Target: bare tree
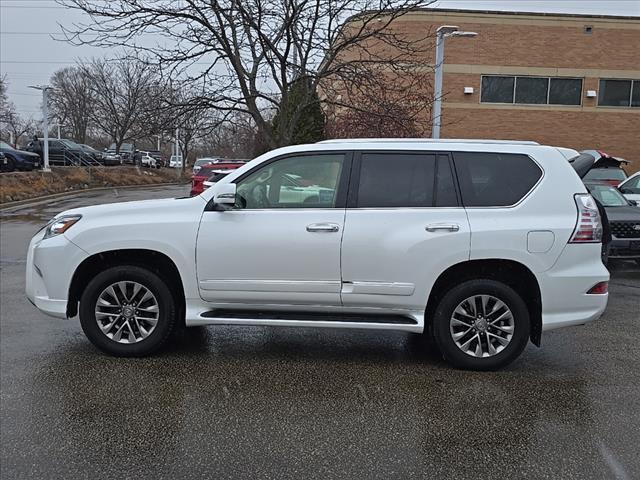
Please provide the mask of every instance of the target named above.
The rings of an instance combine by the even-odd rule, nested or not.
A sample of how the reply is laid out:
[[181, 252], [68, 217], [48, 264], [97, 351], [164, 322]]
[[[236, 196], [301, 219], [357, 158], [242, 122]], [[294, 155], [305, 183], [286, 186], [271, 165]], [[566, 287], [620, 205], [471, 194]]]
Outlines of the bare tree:
[[158, 80], [155, 74], [144, 62], [133, 59], [110, 60], [104, 59], [97, 59], [82, 67], [82, 75], [86, 76], [91, 94], [92, 100], [92, 107], [89, 113], [91, 122], [100, 130], [112, 138], [118, 152], [123, 142], [147, 135], [152, 127], [147, 120], [152, 116], [150, 112], [157, 108], [158, 98]]
[[[289, 144], [304, 112], [319, 101], [317, 94], [320, 86], [337, 80], [357, 86], [363, 78], [373, 79], [372, 66], [380, 64], [395, 71], [410, 67], [431, 46], [426, 35], [413, 38], [394, 28], [395, 22], [408, 12], [431, 4], [433, 0], [295, 0], [272, 1], [256, 0], [183, 0], [179, 2], [135, 0], [116, 2], [105, 0], [57, 0], [63, 5], [81, 10], [88, 14], [86, 22], [68, 26], [64, 31], [66, 39], [75, 44], [88, 44], [111, 48], [118, 46], [144, 52], [160, 64], [170, 66], [170, 73], [206, 89], [206, 95], [194, 99], [197, 104], [249, 115], [269, 147]], [[308, 86], [307, 93], [297, 99], [297, 108], [289, 108], [275, 127], [269, 120], [285, 106], [290, 106], [289, 95], [292, 84], [303, 79]], [[358, 103], [355, 98], [344, 98], [338, 102], [341, 108], [349, 108], [347, 100]], [[322, 102], [330, 105], [336, 97], [324, 94]], [[147, 34], [159, 36], [163, 41], [149, 41]], [[388, 88], [402, 90], [402, 85], [384, 86]]]
[[13, 140], [13, 146], [17, 147], [19, 141], [22, 136], [36, 130], [36, 124], [32, 117], [25, 118], [18, 114], [12, 105], [7, 111], [5, 115], [2, 116], [2, 122], [6, 130], [11, 133], [11, 136]]
[[51, 78], [50, 82], [52, 89], [49, 94], [50, 106], [53, 117], [70, 129], [74, 140], [80, 143], [86, 143], [88, 131], [91, 119], [91, 113], [94, 108], [94, 95], [89, 74], [87, 70], [79, 66], [72, 66], [56, 71]]

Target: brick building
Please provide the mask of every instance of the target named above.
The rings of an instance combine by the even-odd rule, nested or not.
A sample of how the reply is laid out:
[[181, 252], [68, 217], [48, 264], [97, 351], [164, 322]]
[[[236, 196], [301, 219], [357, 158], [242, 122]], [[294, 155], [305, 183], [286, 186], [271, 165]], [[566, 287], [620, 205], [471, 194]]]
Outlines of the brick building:
[[[391, 27], [414, 38], [422, 32], [433, 31], [442, 25], [457, 25], [461, 30], [477, 32], [479, 36], [472, 38], [446, 38], [443, 89], [442, 138], [485, 138], [533, 140], [543, 143], [580, 149], [599, 148], [633, 161], [630, 170], [640, 169], [640, 17], [626, 17], [449, 10], [424, 10], [409, 14], [394, 22]], [[417, 60], [427, 65], [433, 65], [433, 57]]]

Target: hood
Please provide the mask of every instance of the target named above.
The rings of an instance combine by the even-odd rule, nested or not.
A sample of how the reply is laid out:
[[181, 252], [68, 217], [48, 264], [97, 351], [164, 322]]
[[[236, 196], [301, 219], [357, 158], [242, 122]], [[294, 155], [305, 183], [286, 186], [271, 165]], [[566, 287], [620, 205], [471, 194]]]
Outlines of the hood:
[[636, 222], [640, 225], [640, 207], [629, 205], [631, 206], [609, 207], [604, 207], [609, 221], [623, 221]]
[[27, 151], [14, 149], [16, 150], [7, 150], [4, 152], [11, 154], [19, 156], [25, 158], [33, 159], [35, 160], [39, 158], [39, 155], [35, 153]]
[[[178, 198], [168, 198], [114, 203], [83, 207], [73, 209], [62, 212], [55, 217], [66, 215], [81, 215], [87, 218], [102, 218], [127, 215], [129, 213], [139, 214], [147, 211], [156, 213], [165, 209], [170, 209], [176, 206], [177, 202], [183, 202], [192, 201], [197, 197], [182, 197]], [[198, 200], [203, 203], [202, 199]]]

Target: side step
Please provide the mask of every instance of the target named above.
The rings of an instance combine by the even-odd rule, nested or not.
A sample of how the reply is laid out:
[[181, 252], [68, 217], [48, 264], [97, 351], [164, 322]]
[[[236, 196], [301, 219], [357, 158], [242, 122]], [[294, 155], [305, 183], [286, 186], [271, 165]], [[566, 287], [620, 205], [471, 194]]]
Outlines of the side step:
[[269, 321], [303, 321], [332, 322], [365, 323], [395, 324], [400, 325], [417, 325], [418, 323], [415, 319], [407, 316], [400, 315], [378, 314], [343, 314], [306, 312], [286, 311], [267, 311], [245, 310], [216, 309], [202, 313], [200, 316], [204, 318], [209, 318], [252, 321], [256, 320]]

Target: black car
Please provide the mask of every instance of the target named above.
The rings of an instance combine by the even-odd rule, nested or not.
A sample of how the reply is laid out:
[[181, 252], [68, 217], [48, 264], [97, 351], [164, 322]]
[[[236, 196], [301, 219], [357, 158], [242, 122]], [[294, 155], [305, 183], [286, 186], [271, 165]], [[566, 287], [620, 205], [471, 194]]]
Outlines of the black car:
[[26, 151], [16, 149], [4, 142], [0, 142], [0, 152], [4, 154], [4, 158], [0, 167], [4, 171], [24, 170], [29, 171], [35, 169], [40, 168], [41, 164], [41, 160], [39, 155]]
[[[95, 154], [82, 148], [81, 146], [70, 140], [66, 139], [48, 139], [49, 151], [49, 163], [52, 165], [95, 165], [99, 164], [99, 160]], [[43, 156], [43, 151], [44, 139], [40, 138], [31, 140], [26, 147], [29, 152], [33, 152]]]
[[608, 258], [631, 259], [640, 264], [640, 209], [634, 201], [627, 200], [615, 187], [603, 182], [585, 182], [585, 185], [593, 197], [601, 203], [605, 210], [608, 218], [612, 239], [609, 247]]

